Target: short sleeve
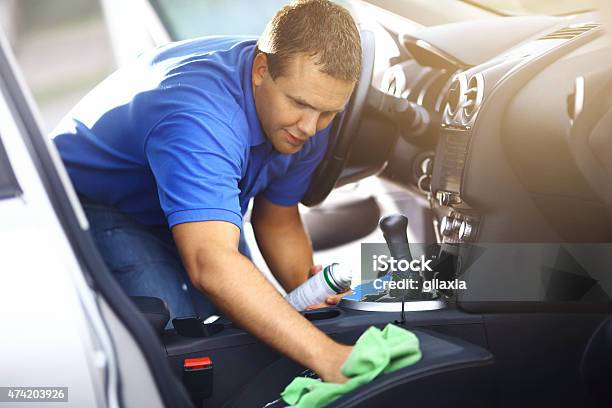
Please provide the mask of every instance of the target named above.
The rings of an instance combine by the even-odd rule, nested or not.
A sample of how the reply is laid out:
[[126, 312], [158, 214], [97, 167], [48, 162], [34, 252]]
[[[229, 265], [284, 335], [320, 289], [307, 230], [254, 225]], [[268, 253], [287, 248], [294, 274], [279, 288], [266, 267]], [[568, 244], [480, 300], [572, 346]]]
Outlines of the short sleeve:
[[187, 112], [183, 111], [166, 117], [151, 130], [145, 143], [145, 153], [156, 181], [160, 203], [168, 222], [169, 227], [186, 222], [218, 220], [230, 222], [242, 229], [242, 217], [240, 209], [238, 184], [242, 173], [241, 169], [245, 159], [245, 148], [244, 143], [231, 128], [231, 121], [225, 123], [209, 114], [202, 112]]
[[314, 172], [324, 156], [327, 148], [328, 138], [330, 126], [320, 132], [308, 142], [312, 142], [307, 150], [299, 159], [292, 163], [285, 175], [276, 179], [270, 183], [263, 194], [266, 199], [275, 204], [283, 206], [291, 206], [297, 204], [302, 198], [308, 189]]

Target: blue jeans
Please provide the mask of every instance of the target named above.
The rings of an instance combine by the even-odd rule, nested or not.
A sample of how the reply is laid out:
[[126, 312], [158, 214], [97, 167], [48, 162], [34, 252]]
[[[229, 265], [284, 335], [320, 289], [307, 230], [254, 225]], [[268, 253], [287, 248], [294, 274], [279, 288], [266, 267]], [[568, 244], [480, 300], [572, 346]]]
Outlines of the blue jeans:
[[[170, 230], [167, 226], [150, 226], [139, 223], [127, 215], [112, 207], [92, 202], [84, 198], [80, 199], [90, 224], [90, 230], [102, 256], [113, 275], [128, 296], [147, 296], [160, 298], [166, 302], [170, 311], [170, 317], [198, 316], [203, 318], [219, 313], [216, 307], [199, 291], [193, 286], [184, 268]], [[251, 258], [249, 249], [241, 232], [239, 249], [242, 254]]]

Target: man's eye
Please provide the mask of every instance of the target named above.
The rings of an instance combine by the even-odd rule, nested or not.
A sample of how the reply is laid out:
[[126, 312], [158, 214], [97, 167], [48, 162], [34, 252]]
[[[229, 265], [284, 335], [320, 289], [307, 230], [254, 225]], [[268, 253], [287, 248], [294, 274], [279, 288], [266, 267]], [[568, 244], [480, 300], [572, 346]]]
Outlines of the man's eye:
[[291, 100], [294, 104], [295, 106], [300, 108], [302, 109], [309, 108], [310, 106], [297, 100], [291, 98]]

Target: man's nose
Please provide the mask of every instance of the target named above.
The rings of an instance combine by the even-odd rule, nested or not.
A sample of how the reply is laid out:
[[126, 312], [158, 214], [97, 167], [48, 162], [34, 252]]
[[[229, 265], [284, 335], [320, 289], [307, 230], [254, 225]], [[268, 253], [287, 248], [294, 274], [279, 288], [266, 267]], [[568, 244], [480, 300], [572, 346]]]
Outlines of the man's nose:
[[298, 123], [298, 127], [300, 131], [304, 136], [311, 137], [316, 133], [318, 120], [320, 113], [316, 111], [312, 110], [307, 110], [302, 116], [301, 120]]

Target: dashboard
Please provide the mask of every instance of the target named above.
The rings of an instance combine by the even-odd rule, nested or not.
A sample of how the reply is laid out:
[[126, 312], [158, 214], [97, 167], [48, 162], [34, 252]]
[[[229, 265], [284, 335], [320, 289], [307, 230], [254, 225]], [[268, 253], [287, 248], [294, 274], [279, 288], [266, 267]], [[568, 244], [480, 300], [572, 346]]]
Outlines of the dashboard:
[[611, 49], [597, 13], [584, 13], [567, 17], [533, 16], [471, 21], [422, 28], [404, 33], [384, 28], [377, 33], [376, 47], [395, 50], [375, 57], [389, 63], [374, 72], [370, 94], [352, 150], [339, 184], [370, 174], [378, 174], [404, 186], [412, 194], [425, 198], [433, 215], [431, 220], [438, 242], [449, 245], [476, 242], [604, 242], [612, 240], [610, 178], [612, 174], [609, 83], [612, 78]]

